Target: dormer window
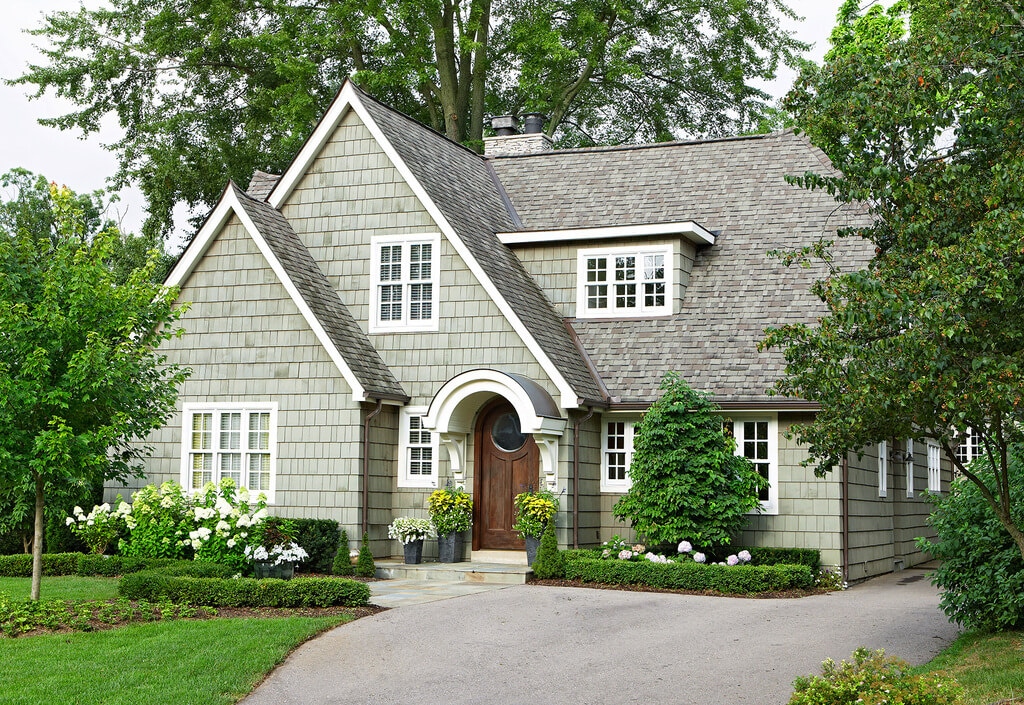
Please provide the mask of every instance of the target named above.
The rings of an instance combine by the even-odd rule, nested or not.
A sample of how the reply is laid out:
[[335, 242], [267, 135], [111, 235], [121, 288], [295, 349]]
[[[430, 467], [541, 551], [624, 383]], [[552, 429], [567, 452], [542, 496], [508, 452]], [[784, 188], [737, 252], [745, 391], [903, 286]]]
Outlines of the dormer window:
[[377, 237], [371, 240], [372, 254], [371, 266], [372, 305], [370, 333], [438, 330], [437, 305], [437, 273], [439, 257], [439, 235]]
[[659, 245], [650, 247], [608, 248], [579, 250], [577, 266], [577, 318], [633, 317], [668, 315], [672, 313], [672, 245]]

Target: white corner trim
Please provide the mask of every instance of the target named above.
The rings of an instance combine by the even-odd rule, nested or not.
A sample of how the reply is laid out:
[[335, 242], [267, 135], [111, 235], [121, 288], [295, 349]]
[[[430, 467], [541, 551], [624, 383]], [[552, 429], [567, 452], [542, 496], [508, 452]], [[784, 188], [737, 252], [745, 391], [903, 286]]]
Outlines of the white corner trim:
[[579, 397], [510, 305], [501, 294], [464, 243], [408, 167], [366, 109], [350, 81], [346, 81], [330, 108], [296, 158], [270, 194], [268, 201], [274, 208], [280, 208], [347, 112], [352, 109], [360, 119], [431, 217], [524, 343], [528, 349], [555, 384], [560, 395], [559, 404], [563, 409], [579, 408]]
[[242, 206], [233, 188], [229, 187], [206, 223], [197, 235], [186, 253], [168, 276], [167, 285], [179, 286], [189, 275], [232, 215], [236, 215], [262, 254], [312, 330], [352, 390], [353, 400], [359, 402], [367, 400], [366, 390], [358, 380], [334, 343], [301, 295], [270, 247]]
[[681, 235], [696, 245], [714, 245], [715, 235], [694, 221], [621, 226], [611, 226], [569, 229], [520, 231], [496, 233], [502, 243], [510, 245], [523, 244], [543, 244], [555, 242], [598, 240], [671, 235]]

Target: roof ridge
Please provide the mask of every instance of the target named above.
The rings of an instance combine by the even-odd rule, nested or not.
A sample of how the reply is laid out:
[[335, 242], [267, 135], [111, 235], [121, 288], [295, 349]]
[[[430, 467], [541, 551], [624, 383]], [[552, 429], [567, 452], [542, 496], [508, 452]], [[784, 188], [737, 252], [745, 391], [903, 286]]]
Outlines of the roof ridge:
[[613, 145], [602, 145], [561, 149], [555, 149], [548, 151], [529, 154], [517, 154], [489, 157], [490, 160], [498, 160], [555, 156], [566, 154], [573, 154], [624, 151], [632, 151], [673, 147], [690, 146], [728, 142], [755, 140], [780, 137], [793, 130], [788, 129], [764, 134], [730, 136], [713, 138], [703, 138], [688, 140], [675, 140], [663, 142]]

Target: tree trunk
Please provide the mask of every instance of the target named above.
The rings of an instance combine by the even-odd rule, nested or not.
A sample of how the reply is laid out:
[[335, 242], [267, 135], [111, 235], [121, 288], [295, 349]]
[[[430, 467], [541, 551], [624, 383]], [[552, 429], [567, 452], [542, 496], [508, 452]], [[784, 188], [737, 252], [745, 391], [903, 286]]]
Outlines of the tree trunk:
[[479, 27], [476, 34], [477, 46], [474, 52], [469, 128], [467, 138], [472, 141], [481, 141], [483, 137], [483, 126], [485, 107], [486, 74], [488, 66], [489, 25], [491, 4], [490, 0], [482, 0], [480, 7]]
[[30, 599], [36, 601], [40, 599], [42, 564], [42, 557], [44, 529], [44, 481], [42, 475], [37, 473], [35, 478], [36, 484], [34, 534], [32, 550], [32, 573]]

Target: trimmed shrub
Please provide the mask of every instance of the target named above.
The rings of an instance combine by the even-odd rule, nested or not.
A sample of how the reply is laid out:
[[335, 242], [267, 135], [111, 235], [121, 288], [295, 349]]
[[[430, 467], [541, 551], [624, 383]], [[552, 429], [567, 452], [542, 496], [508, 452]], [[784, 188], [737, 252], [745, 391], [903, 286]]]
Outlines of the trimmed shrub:
[[[42, 554], [42, 574], [48, 576], [75, 575], [77, 571], [77, 560], [83, 554], [75, 553], [61, 553], [57, 554]], [[16, 554], [18, 555], [0, 556], [0, 576], [7, 577], [32, 577], [32, 556], [28, 554]]]
[[349, 553], [350, 550], [347, 530], [341, 528], [339, 543], [334, 559], [331, 572], [335, 575], [354, 575], [354, 570]]
[[904, 705], [956, 705], [962, 702], [963, 690], [955, 680], [931, 675], [911, 675], [909, 664], [899, 659], [885, 657], [883, 650], [872, 652], [862, 647], [853, 652], [853, 663], [843, 661], [840, 666], [830, 659], [822, 663], [822, 676], [800, 677], [793, 682], [795, 690], [788, 705], [846, 705], [852, 703], [900, 703]]
[[172, 576], [160, 571], [143, 571], [122, 577], [118, 588], [120, 596], [129, 599], [155, 601], [166, 599], [178, 604], [209, 607], [296, 607], [363, 606], [369, 603], [370, 591], [368, 586], [361, 582], [339, 578], [298, 578], [291, 580], [238, 578], [234, 579]]
[[558, 547], [553, 521], [548, 521], [538, 549], [537, 555], [532, 566], [534, 577], [538, 579], [559, 579], [564, 576], [565, 568], [565, 561]]
[[354, 574], [359, 577], [371, 578], [375, 577], [375, 565], [373, 557], [369, 547], [368, 533], [364, 532], [362, 539], [358, 558], [355, 567]]
[[[814, 573], [820, 569], [820, 551], [814, 549], [763, 547], [747, 547], [745, 548], [751, 555], [750, 565], [776, 565], [780, 564], [808, 566]], [[745, 547], [728, 547], [730, 548], [713, 549], [706, 551], [710, 562], [724, 561], [729, 554], [736, 554]]]
[[750, 565], [726, 566], [699, 564], [694, 562], [676, 563], [656, 563], [649, 561], [632, 561], [604, 560], [589, 556], [579, 551], [563, 552], [566, 560], [565, 578], [579, 581], [612, 584], [639, 584], [662, 588], [698, 591], [714, 591], [727, 594], [749, 594], [811, 588], [814, 583], [814, 574], [809, 567], [800, 565], [784, 565], [754, 566]]
[[333, 560], [337, 552], [340, 539], [339, 527], [337, 521], [326, 519], [295, 519], [296, 534], [294, 540], [307, 552], [309, 557], [298, 564], [296, 569], [306, 572], [330, 573]]

